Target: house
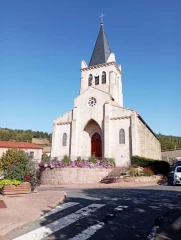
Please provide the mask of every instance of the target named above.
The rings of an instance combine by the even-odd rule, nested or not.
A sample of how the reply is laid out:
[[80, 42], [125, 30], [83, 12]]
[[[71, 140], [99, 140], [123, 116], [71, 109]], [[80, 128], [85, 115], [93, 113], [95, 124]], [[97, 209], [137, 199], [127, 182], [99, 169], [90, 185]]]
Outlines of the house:
[[18, 142], [4, 141], [0, 141], [0, 157], [4, 154], [2, 153], [6, 153], [7, 150], [13, 148], [17, 148], [22, 150], [26, 152], [32, 159], [36, 161], [40, 161], [42, 157], [42, 153], [43, 147], [39, 146], [38, 145], [26, 142]]
[[36, 144], [43, 147], [43, 153], [48, 155], [49, 157], [51, 153], [51, 144], [49, 140], [45, 138], [32, 138], [32, 143]]
[[161, 159], [161, 148], [160, 143], [153, 131], [138, 113], [138, 111], [123, 107], [122, 74], [121, 66], [116, 63], [115, 54], [112, 52], [106, 36], [103, 23], [101, 23], [99, 32], [89, 64], [84, 61], [81, 62], [80, 91], [79, 96], [74, 99], [74, 105], [73, 109], [57, 118], [53, 122], [53, 134], [52, 139], [51, 158], [55, 157], [61, 160], [64, 155], [68, 155], [73, 160], [80, 156], [83, 159], [88, 159], [92, 154], [98, 158], [114, 158], [117, 166], [129, 165], [131, 156], [136, 155], [149, 158], [157, 159]]

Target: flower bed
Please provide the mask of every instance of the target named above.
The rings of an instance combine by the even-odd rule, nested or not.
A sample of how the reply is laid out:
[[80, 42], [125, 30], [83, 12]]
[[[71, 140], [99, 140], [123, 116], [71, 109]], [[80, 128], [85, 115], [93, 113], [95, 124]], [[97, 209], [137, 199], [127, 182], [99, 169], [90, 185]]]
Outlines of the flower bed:
[[39, 164], [40, 168], [51, 168], [49, 169], [58, 168], [63, 168], [67, 167], [76, 168], [111, 168], [115, 167], [115, 163], [113, 159], [108, 159], [98, 160], [95, 158], [92, 157], [87, 160], [84, 160], [78, 159], [74, 161], [72, 161], [69, 159], [64, 159], [61, 161], [55, 160], [47, 161], [49, 162], [41, 161]]
[[115, 166], [115, 163], [113, 159], [105, 159], [99, 160], [94, 156], [90, 156], [88, 160], [81, 159], [79, 156], [76, 161], [71, 161], [69, 157], [66, 154], [61, 161], [59, 161], [55, 159], [47, 162], [45, 161], [40, 162], [39, 166], [41, 166], [39, 170], [41, 174], [41, 184], [50, 184], [54, 185], [63, 184], [86, 183], [96, 183], [106, 176], [112, 171]]

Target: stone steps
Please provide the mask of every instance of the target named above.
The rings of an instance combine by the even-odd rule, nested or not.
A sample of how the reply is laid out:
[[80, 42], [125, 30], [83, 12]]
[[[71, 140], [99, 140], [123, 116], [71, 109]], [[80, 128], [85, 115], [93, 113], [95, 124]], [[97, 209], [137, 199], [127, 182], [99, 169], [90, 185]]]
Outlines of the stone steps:
[[117, 167], [112, 170], [114, 171], [112, 171], [105, 177], [99, 182], [102, 183], [109, 184], [112, 183], [116, 183], [120, 182], [122, 177], [126, 175], [127, 175], [127, 168], [123, 167]]

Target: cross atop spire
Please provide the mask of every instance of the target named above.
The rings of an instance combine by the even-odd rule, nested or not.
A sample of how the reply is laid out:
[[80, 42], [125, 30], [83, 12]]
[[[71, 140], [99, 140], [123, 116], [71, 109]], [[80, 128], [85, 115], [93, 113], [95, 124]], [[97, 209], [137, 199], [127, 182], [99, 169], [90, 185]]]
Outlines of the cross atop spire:
[[101, 20], [101, 24], [103, 24], [103, 17], [105, 16], [102, 12], [100, 16]]

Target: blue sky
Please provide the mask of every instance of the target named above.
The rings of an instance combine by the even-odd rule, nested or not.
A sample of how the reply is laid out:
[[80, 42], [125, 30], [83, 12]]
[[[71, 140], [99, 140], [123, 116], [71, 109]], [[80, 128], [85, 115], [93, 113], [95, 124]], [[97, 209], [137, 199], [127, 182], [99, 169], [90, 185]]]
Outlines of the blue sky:
[[122, 65], [123, 80], [124, 107], [137, 110], [154, 132], [169, 135], [181, 136], [181, 16], [180, 12], [181, 6], [181, 0], [151, 0], [129, 0], [125, 1], [115, 0], [110, 1], [100, 0], [85, 1], [81, 0], [33, 0], [29, 1], [23, 0], [3, 0], [0, 4], [0, 126], [15, 129], [28, 129], [51, 132], [53, 127], [52, 120], [73, 108], [73, 99], [79, 94], [80, 74], [80, 63], [83, 58], [88, 64], [90, 59], [100, 26], [99, 16], [103, 12], [105, 16], [104, 21], [105, 30], [112, 50], [116, 56], [117, 63]]

